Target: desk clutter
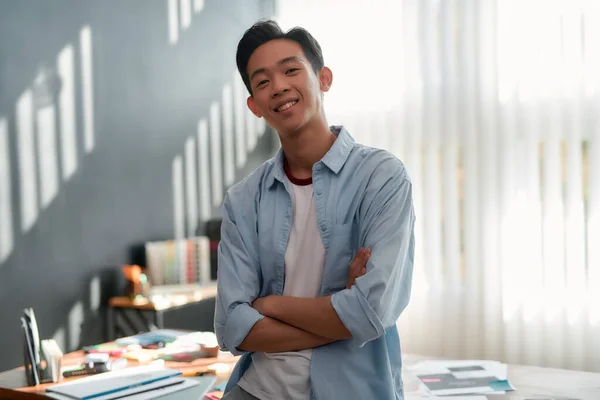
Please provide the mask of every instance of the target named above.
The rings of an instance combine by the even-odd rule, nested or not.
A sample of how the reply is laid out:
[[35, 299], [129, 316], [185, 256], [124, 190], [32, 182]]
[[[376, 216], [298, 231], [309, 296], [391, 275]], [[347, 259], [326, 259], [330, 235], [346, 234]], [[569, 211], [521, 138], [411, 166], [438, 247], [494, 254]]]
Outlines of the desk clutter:
[[[47, 391], [49, 397], [59, 399], [84, 399], [104, 400], [125, 398], [138, 400], [156, 398], [195, 398], [200, 399], [211, 391], [218, 378], [227, 375], [230, 369], [229, 364], [216, 362], [220, 356], [231, 358], [227, 353], [220, 353], [215, 334], [211, 332], [192, 332], [164, 329], [152, 331], [118, 339], [115, 342], [84, 347], [85, 360], [82, 364], [63, 369], [63, 377], [90, 375], [81, 379], [49, 387]], [[215, 391], [209, 396], [219, 396], [220, 391]], [[133, 366], [126, 367], [129, 362], [134, 362]]]
[[215, 334], [211, 332], [195, 332], [161, 329], [120, 338], [113, 342], [84, 347], [78, 356], [64, 355], [54, 340], [40, 340], [35, 314], [32, 309], [25, 309], [21, 318], [23, 333], [25, 375], [29, 386], [45, 385], [45, 396], [57, 399], [105, 400], [126, 398], [138, 400], [156, 398], [191, 398], [202, 399], [206, 394], [208, 399], [217, 399], [223, 393], [213, 387], [218, 380], [227, 380], [231, 364], [238, 360], [230, 354], [220, 351]]
[[[211, 332], [187, 332], [175, 330], [162, 329], [144, 333], [128, 337], [117, 339], [113, 345], [106, 350], [110, 353], [120, 352], [120, 356], [129, 359], [143, 363], [159, 359], [166, 361], [187, 362], [192, 362], [198, 359], [213, 357], [218, 357], [219, 353], [219, 348], [215, 334]], [[89, 352], [99, 353], [103, 351], [102, 345], [89, 348], [84, 348], [84, 351]]]

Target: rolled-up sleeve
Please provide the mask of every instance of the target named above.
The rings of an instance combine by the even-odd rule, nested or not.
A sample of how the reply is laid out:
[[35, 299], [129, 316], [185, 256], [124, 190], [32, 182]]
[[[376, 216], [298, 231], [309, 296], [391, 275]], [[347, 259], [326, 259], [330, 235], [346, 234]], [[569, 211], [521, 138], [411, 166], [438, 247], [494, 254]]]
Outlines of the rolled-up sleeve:
[[259, 263], [256, 251], [256, 235], [252, 233], [251, 221], [245, 220], [242, 214], [236, 215], [240, 211], [232, 202], [230, 196], [226, 195], [222, 209], [222, 215], [221, 238], [218, 249], [218, 268], [217, 291], [214, 326], [218, 342], [221, 348], [230, 352], [235, 355], [240, 355], [246, 352], [237, 348], [244, 340], [254, 325], [264, 317], [250, 305], [257, 298], [260, 290]]
[[388, 328], [395, 324], [401, 313], [408, 304], [410, 297], [414, 257], [414, 229], [415, 217], [412, 198], [412, 185], [401, 163], [387, 160], [371, 178], [359, 211], [359, 241], [361, 247], [371, 248], [372, 252], [366, 268], [366, 274], [356, 280], [355, 284], [349, 289], [345, 289], [332, 295], [331, 302], [340, 319], [352, 335], [352, 343], [359, 347], [383, 335]]

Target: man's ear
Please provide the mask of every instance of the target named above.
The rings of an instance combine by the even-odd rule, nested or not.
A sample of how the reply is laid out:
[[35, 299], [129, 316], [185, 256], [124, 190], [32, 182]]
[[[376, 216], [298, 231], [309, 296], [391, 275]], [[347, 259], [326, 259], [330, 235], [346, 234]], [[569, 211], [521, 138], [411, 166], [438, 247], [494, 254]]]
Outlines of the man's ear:
[[261, 118], [263, 116], [262, 115], [258, 109], [254, 100], [252, 96], [249, 96], [247, 100], [247, 105], [250, 110], [257, 118]]
[[320, 89], [323, 92], [328, 92], [331, 87], [333, 79], [333, 75], [331, 69], [325, 66], [324, 66], [319, 73], [319, 77]]

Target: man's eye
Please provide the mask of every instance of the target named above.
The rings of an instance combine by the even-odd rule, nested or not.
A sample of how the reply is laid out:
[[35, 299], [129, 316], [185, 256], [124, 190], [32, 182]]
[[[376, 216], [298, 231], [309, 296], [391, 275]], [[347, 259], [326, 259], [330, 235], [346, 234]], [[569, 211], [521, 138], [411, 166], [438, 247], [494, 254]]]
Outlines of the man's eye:
[[299, 70], [298, 68], [292, 68], [288, 69], [286, 73], [291, 74], [289, 73], [293, 73]]
[[263, 80], [259, 82], [258, 83], [256, 86], [257, 87], [259, 87], [267, 83], [269, 81], [265, 80]]

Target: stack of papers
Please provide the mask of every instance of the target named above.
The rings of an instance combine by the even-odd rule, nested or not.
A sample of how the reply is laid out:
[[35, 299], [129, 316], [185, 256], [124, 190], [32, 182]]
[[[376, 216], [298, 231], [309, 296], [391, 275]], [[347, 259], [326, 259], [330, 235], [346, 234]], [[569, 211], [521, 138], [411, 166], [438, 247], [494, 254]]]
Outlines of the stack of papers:
[[438, 396], [480, 394], [500, 394], [514, 389], [507, 379], [507, 365], [495, 361], [481, 360], [434, 360], [418, 363], [409, 369], [421, 382], [419, 393], [426, 396]]
[[190, 390], [194, 392], [194, 398], [201, 398], [211, 388], [215, 381], [216, 377], [202, 377], [206, 380], [180, 378], [181, 372], [175, 370], [157, 366], [142, 366], [104, 373], [53, 386], [46, 389], [46, 396], [54, 399], [107, 400], [127, 398], [139, 400], [162, 397], [177, 393], [179, 396], [184, 390], [187, 396]]
[[436, 396], [416, 395], [409, 395], [405, 397], [405, 400], [488, 400], [486, 396], [481, 395], [481, 396], [477, 395], [455, 396], [446, 396], [440, 397]]

